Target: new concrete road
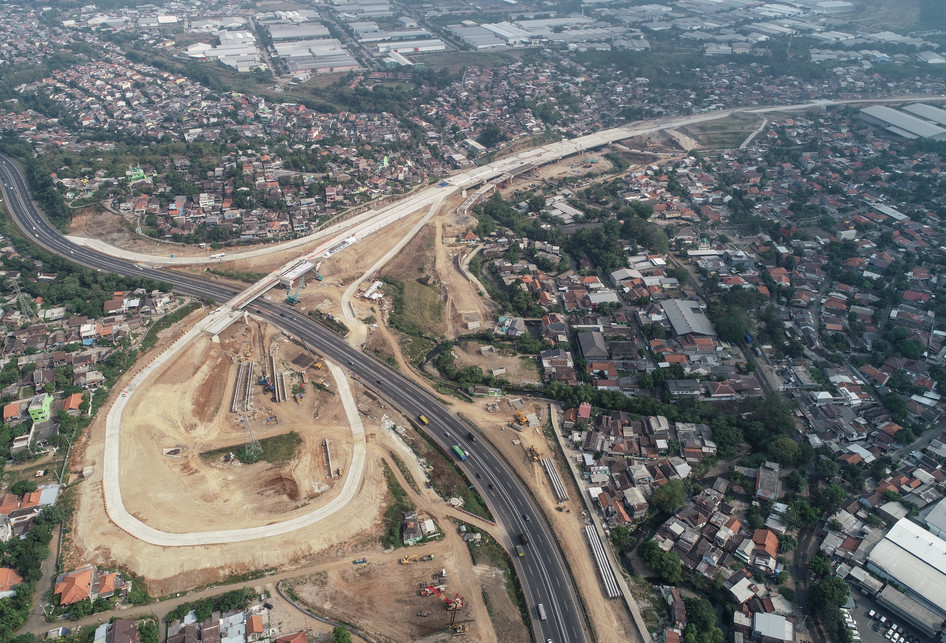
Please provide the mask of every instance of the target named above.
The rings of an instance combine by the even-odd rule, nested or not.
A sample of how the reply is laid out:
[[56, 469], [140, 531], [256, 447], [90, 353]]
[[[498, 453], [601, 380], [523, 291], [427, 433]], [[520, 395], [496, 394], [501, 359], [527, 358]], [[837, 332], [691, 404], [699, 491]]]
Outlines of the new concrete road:
[[[461, 444], [471, 455], [460, 466], [479, 488], [496, 520], [506, 529], [509, 539], [504, 545], [511, 552], [521, 532], [528, 534], [529, 542], [523, 558], [513, 557], [529, 606], [537, 638], [541, 641], [580, 642], [589, 640], [583, 615], [567, 565], [548, 524], [528, 489], [512, 468], [485, 440], [469, 441], [466, 437], [471, 430], [423, 388], [370, 357], [351, 347], [336, 335], [284, 304], [262, 300], [250, 307], [250, 311], [311, 346], [329, 359], [345, 365], [366, 384], [414, 417], [423, 414], [430, 420], [429, 434], [448, 454], [452, 445]], [[171, 283], [179, 293], [226, 302], [238, 294], [235, 289], [197, 277], [147, 268], [100, 254], [67, 241], [43, 216], [30, 198], [23, 171], [10, 159], [0, 154], [0, 178], [7, 207], [19, 227], [43, 247], [87, 267], [133, 277], [138, 276]], [[538, 604], [544, 605], [547, 621], [539, 617]]]

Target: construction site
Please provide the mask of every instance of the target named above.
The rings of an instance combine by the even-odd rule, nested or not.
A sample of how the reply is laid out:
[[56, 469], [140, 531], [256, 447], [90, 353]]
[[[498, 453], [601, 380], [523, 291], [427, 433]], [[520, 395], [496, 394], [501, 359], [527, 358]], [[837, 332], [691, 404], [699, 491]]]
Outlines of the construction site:
[[[145, 578], [153, 595], [172, 593], [257, 569], [324, 570], [295, 585], [299, 597], [318, 612], [353, 623], [379, 641], [440, 640], [453, 634], [475, 641], [528, 641], [531, 637], [507, 588], [508, 577], [494, 565], [472, 563], [468, 544], [447, 525], [463, 517], [423, 484], [429, 471], [384, 422], [410, 423], [359, 381], [349, 380], [369, 453], [355, 499], [316, 528], [244, 543], [170, 549], [137, 541], [110, 523], [101, 505], [98, 467], [102, 460], [101, 428], [93, 424], [83, 455], [94, 471], [91, 482], [78, 487], [83, 509], [68, 540], [66, 565], [93, 559], [130, 568]], [[132, 396], [123, 418], [123, 433], [135, 437], [121, 442], [121, 489], [127, 511], [143, 522], [172, 533], [269, 525], [303, 515], [329, 503], [341, 490], [353, 458], [352, 428], [339, 397], [339, 384], [315, 347], [303, 347], [250, 314], [214, 338], [199, 336], [149, 380], [149, 386]], [[287, 303], [303, 314], [314, 312], [346, 323], [350, 341], [396, 363], [402, 372], [430, 386], [405, 357], [404, 336], [384, 325], [391, 305], [379, 276], [411, 281], [429, 275], [417, 301], [431, 291], [440, 303], [439, 314], [428, 319], [432, 336], [456, 337], [476, 322], [488, 325], [496, 309], [463, 270], [471, 251], [444, 243], [444, 229], [468, 225], [473, 219], [449, 202], [429, 221], [421, 211], [376, 233], [369, 242], [346, 246], [263, 295], [267, 300]], [[570, 493], [544, 431], [551, 409], [545, 403], [501, 397], [451, 402], [512, 462], [545, 508], [598, 630], [620, 636], [631, 631], [627, 617], [607, 603], [581, 531], [585, 525], [581, 499]], [[390, 495], [384, 482], [383, 459], [417, 506], [446, 527], [444, 540], [420, 546], [418, 554], [382, 550], [378, 543], [382, 516]], [[234, 271], [269, 271], [288, 259], [283, 253], [220, 265]], [[534, 364], [502, 354], [503, 365], [525, 382], [537, 376]], [[485, 362], [495, 358], [471, 344], [457, 361]], [[171, 329], [155, 351], [167, 346], [179, 329]], [[389, 459], [394, 452], [407, 465], [407, 474]], [[499, 530], [494, 539], [508, 548], [508, 535]]]

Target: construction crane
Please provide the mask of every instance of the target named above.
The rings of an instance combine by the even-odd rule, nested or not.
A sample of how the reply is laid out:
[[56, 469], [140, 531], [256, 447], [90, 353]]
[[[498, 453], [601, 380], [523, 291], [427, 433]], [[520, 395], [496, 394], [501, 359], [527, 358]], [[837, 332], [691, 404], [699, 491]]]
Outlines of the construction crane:
[[526, 417], [520, 410], [516, 409], [515, 412], [515, 419], [518, 424], [525, 426], [528, 422]]
[[299, 277], [295, 291], [291, 287], [287, 289], [286, 302], [291, 305], [295, 305], [299, 301], [300, 292], [303, 286], [305, 274], [304, 273]]

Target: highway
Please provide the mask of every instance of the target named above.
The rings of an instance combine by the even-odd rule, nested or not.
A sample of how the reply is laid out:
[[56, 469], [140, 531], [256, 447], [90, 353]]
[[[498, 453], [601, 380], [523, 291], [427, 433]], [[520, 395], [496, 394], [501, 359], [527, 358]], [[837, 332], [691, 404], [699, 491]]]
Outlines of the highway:
[[[580, 642], [589, 640], [585, 621], [567, 565], [548, 524], [528, 489], [509, 464], [485, 440], [469, 441], [466, 436], [471, 430], [425, 389], [371, 357], [351, 347], [341, 338], [288, 305], [260, 299], [249, 307], [249, 311], [310, 346], [329, 359], [345, 366], [366, 385], [397, 406], [408, 416], [423, 414], [431, 421], [427, 432], [448, 454], [452, 445], [458, 444], [471, 453], [466, 461], [459, 464], [483, 495], [495, 519], [507, 532], [506, 550], [513, 552], [520, 533], [528, 534], [529, 543], [522, 558], [512, 557], [524, 589], [537, 641]], [[8, 157], [0, 154], [0, 178], [7, 207], [17, 225], [40, 246], [86, 267], [133, 277], [145, 277], [170, 283], [180, 293], [225, 303], [238, 294], [237, 289], [198, 277], [165, 270], [157, 270], [100, 254], [68, 241], [42, 215], [30, 197], [23, 171]], [[538, 617], [537, 604], [544, 604], [547, 620]]]

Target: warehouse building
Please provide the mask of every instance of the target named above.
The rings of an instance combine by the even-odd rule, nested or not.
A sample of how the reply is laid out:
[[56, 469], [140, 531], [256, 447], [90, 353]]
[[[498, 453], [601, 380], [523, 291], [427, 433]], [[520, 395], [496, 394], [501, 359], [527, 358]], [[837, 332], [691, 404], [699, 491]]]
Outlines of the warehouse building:
[[491, 31], [474, 23], [466, 24], [460, 25], [456, 25], [449, 27], [454, 36], [458, 38], [475, 49], [480, 50], [496, 48], [507, 47], [506, 41], [498, 37]]
[[269, 32], [274, 42], [293, 40], [297, 40], [319, 38], [327, 38], [331, 35], [328, 29], [324, 24], [314, 22], [298, 24], [276, 24], [269, 26]]
[[877, 596], [877, 603], [909, 623], [925, 635], [935, 637], [942, 627], [944, 619], [933, 611], [919, 604], [914, 600], [898, 591], [888, 584]]
[[946, 140], [946, 129], [916, 116], [884, 106], [875, 105], [860, 110], [861, 117], [864, 121], [882, 128], [892, 133], [908, 139], [924, 138], [934, 140]]
[[380, 43], [377, 47], [377, 52], [381, 54], [387, 54], [391, 52], [406, 53], [423, 53], [441, 51], [446, 49], [445, 43], [439, 39], [431, 39], [427, 40], [420, 40]]
[[705, 312], [701, 307], [699, 303], [688, 300], [668, 300], [661, 303], [664, 312], [673, 329], [676, 336], [681, 337], [690, 334], [712, 337], [716, 338], [717, 334]]
[[[868, 555], [867, 569], [883, 577], [895, 581], [904, 589], [903, 594], [928, 610], [932, 610], [941, 620], [946, 616], [946, 542], [906, 518], [901, 518]], [[926, 627], [922, 619], [917, 619], [916, 627]]]
[[900, 108], [904, 111], [933, 123], [942, 127], [946, 127], [946, 110], [928, 104], [920, 103], [916, 103]]

